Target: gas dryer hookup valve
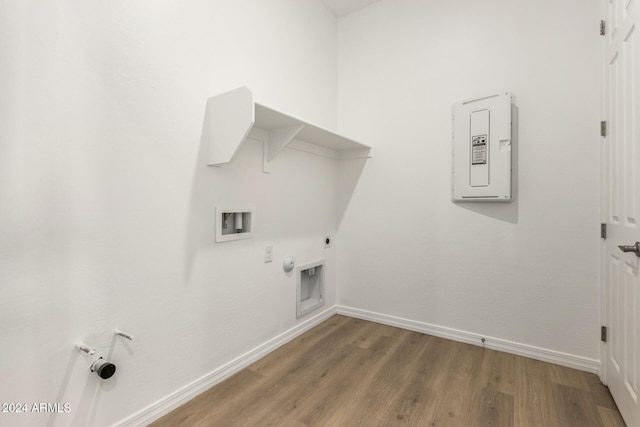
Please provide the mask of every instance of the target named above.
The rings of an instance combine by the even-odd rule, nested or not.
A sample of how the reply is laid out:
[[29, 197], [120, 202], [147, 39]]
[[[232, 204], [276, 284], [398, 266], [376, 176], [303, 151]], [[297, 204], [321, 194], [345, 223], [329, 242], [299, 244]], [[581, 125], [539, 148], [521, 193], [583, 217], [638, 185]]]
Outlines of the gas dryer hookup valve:
[[105, 379], [109, 379], [114, 375], [116, 370], [116, 366], [112, 363], [108, 362], [101, 357], [92, 363], [91, 368], [90, 367], [91, 372], [95, 372], [100, 378]]

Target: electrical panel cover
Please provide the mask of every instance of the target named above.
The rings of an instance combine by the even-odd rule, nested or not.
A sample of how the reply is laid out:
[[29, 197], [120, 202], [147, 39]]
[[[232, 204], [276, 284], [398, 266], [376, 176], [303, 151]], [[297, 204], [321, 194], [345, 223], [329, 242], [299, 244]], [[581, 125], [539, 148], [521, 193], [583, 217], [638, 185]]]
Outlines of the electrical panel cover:
[[512, 197], [512, 114], [513, 96], [509, 93], [504, 93], [456, 103], [453, 107], [452, 187], [452, 201], [510, 201]]

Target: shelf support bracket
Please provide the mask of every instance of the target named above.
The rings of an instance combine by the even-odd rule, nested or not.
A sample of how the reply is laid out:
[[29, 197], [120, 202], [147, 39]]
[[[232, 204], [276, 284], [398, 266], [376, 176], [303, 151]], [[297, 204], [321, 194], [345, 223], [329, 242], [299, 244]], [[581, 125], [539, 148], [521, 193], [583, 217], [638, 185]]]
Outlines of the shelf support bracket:
[[298, 126], [285, 127], [274, 129], [268, 132], [268, 134], [263, 146], [263, 173], [270, 173], [270, 168], [269, 164], [277, 154], [281, 152], [296, 136], [304, 127], [304, 125], [296, 125]]
[[268, 151], [267, 160], [272, 161], [275, 156], [281, 152], [296, 136], [304, 127], [303, 125], [294, 126], [275, 129], [270, 131], [268, 137]]

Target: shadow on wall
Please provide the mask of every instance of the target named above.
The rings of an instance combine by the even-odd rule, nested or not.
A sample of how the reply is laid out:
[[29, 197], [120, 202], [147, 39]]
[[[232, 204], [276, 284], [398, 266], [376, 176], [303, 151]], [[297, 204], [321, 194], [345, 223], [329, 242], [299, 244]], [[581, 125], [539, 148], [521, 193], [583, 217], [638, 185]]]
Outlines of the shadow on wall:
[[206, 121], [203, 116], [201, 136], [198, 152], [194, 168], [194, 174], [191, 195], [189, 202], [189, 212], [187, 220], [186, 236], [185, 243], [184, 275], [187, 283], [191, 275], [192, 269], [199, 247], [214, 238], [213, 233], [209, 234], [204, 233], [201, 231], [210, 229], [215, 210], [211, 199], [212, 189], [200, 183], [207, 182], [207, 175], [210, 173], [205, 166], [207, 153], [206, 142], [208, 139]]
[[518, 164], [519, 142], [518, 134], [519, 112], [518, 108], [514, 105], [512, 112], [512, 166], [511, 189], [512, 196], [511, 201], [507, 202], [456, 202], [455, 205], [468, 210], [472, 211], [503, 221], [515, 224], [518, 224], [518, 208], [519, 204], [518, 185]]
[[[67, 365], [62, 382], [58, 390], [55, 400], [55, 402], [65, 402], [64, 397], [70, 381], [71, 376], [78, 362], [78, 359], [80, 355], [79, 351], [73, 346]], [[48, 427], [54, 426], [57, 419], [60, 414], [54, 411], [50, 416], [46, 425]], [[75, 410], [77, 408], [72, 408]]]
[[337, 228], [339, 229], [343, 218], [354, 192], [363, 170], [366, 164], [369, 160], [365, 158], [359, 159], [346, 159], [340, 160], [338, 169], [339, 177], [338, 181], [337, 220]]
[[454, 203], [458, 206], [465, 209], [479, 213], [492, 218], [511, 223], [516, 224], [518, 223], [518, 200], [513, 200], [510, 202], [505, 203], [501, 202], [460, 202]]

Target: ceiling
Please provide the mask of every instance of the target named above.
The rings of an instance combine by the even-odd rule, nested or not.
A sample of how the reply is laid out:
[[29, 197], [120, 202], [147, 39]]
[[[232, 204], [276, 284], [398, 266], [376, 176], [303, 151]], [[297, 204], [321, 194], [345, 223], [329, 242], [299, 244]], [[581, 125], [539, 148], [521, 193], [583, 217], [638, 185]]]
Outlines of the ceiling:
[[363, 8], [379, 0], [321, 0], [333, 14], [339, 17], [343, 16], [350, 13]]

